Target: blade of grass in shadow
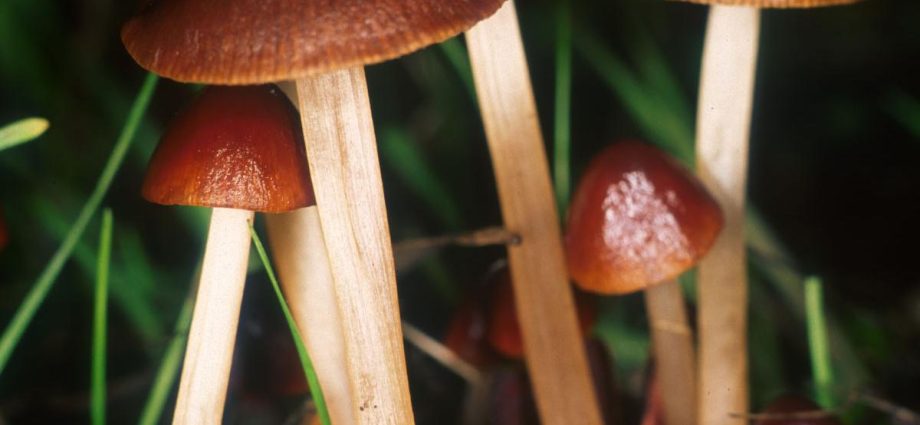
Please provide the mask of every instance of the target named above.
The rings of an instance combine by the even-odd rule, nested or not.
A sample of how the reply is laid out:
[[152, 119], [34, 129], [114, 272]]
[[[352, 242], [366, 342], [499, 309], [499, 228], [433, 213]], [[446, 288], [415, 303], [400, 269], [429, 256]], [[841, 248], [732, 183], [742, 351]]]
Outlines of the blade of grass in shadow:
[[95, 292], [92, 350], [91, 385], [91, 424], [96, 425], [104, 425], [106, 421], [106, 367], [107, 323], [107, 300], [111, 253], [113, 218], [112, 211], [108, 208], [103, 211], [99, 242]]
[[[182, 361], [190, 327], [196, 290], [194, 283], [180, 311], [176, 322], [173, 336], [164, 353], [162, 361], [154, 380], [152, 387], [138, 423], [140, 425], [155, 425], [159, 423], [168, 397], [174, 387]], [[197, 282], [198, 271], [192, 281]]]
[[821, 279], [813, 276], [806, 279], [805, 284], [805, 311], [811, 363], [817, 401], [820, 406], [826, 409], [833, 409], [835, 403], [833, 391], [834, 379], [827, 333], [827, 327], [825, 319], [823, 301], [823, 289]]
[[473, 81], [472, 73], [468, 55], [464, 46], [460, 40], [462, 36], [458, 36], [447, 40], [439, 44], [441, 50], [457, 73], [464, 85], [474, 104], [477, 98]]
[[[112, 275], [117, 277], [111, 282], [110, 289], [113, 300], [141, 337], [147, 347], [151, 347], [163, 338], [165, 331], [157, 313], [152, 304], [150, 292], [153, 288], [153, 272], [146, 260], [146, 255], [135, 231], [119, 231], [121, 245], [117, 252], [124, 260], [124, 264], [120, 265], [116, 262], [112, 264], [113, 271]], [[43, 223], [41, 227], [50, 233], [52, 237], [63, 240], [69, 231], [68, 224], [63, 214], [44, 199], [37, 197], [30, 210], [36, 213], [37, 221]], [[94, 279], [96, 255], [86, 241], [79, 241], [73, 250], [72, 257], [81, 271], [90, 280]]]
[[555, 46], [556, 50], [555, 61], [555, 94], [554, 117], [554, 148], [553, 165], [555, 189], [560, 219], [565, 220], [571, 186], [570, 163], [571, 138], [570, 133], [572, 69], [571, 59], [572, 55], [572, 34], [571, 7], [568, 0], [562, 0], [558, 2], [557, 24]]
[[46, 119], [33, 117], [16, 121], [0, 128], [0, 151], [8, 149], [33, 140], [41, 136], [49, 128], [49, 123]]
[[274, 272], [262, 243], [255, 229], [250, 224], [250, 231], [255, 248], [272, 285], [281, 309], [289, 328], [307, 380], [313, 400], [316, 406], [318, 415], [323, 425], [331, 425], [330, 419], [318, 378], [308, 353], [302, 342], [303, 340], [284, 298]]
[[123, 161], [125, 154], [130, 146], [137, 126], [149, 103], [158, 79], [154, 74], [148, 74], [129, 113], [123, 129], [93, 191], [64, 240], [49, 262], [16, 312], [0, 339], [0, 373], [1, 375], [12, 353], [32, 319], [53, 285], [59, 273], [83, 234], [89, 222], [97, 210]]
[[687, 166], [693, 167], [693, 143], [692, 127], [684, 123], [664, 104], [656, 99], [655, 95], [628, 68], [622, 60], [609, 50], [593, 35], [582, 29], [574, 32], [574, 47], [594, 70], [608, 85], [634, 119], [640, 124], [649, 139], [663, 148]]
[[419, 151], [406, 132], [400, 129], [389, 127], [382, 132], [380, 148], [382, 159], [388, 164], [388, 168], [398, 174], [402, 182], [418, 196], [435, 214], [450, 231], [456, 231], [462, 228], [463, 222], [458, 204], [449, 193], [451, 193], [439, 178], [430, 164]]
[[885, 99], [884, 105], [889, 114], [911, 133], [914, 138], [920, 141], [920, 100], [908, 94], [901, 90], [892, 90]]

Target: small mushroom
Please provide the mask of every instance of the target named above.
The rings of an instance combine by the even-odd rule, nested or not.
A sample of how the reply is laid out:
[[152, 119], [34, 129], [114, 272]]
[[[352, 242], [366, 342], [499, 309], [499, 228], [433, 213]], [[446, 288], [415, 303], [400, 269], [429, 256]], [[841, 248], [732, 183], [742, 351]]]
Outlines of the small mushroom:
[[178, 81], [230, 84], [264, 83], [296, 80], [294, 84], [318, 206], [318, 213], [329, 260], [344, 341], [351, 410], [357, 423], [413, 423], [402, 341], [394, 265], [375, 136], [363, 66], [392, 59], [456, 35], [497, 10], [503, 0], [467, 0], [446, 2], [441, 0], [353, 0], [331, 1], [305, 0], [152, 0], [122, 29], [122, 38], [129, 53], [143, 67]]
[[657, 370], [668, 425], [694, 423], [696, 402], [695, 361], [692, 333], [689, 326], [683, 298], [675, 278], [695, 265], [712, 246], [723, 224], [722, 213], [714, 200], [692, 174], [662, 152], [648, 145], [629, 141], [615, 144], [605, 149], [592, 160], [577, 186], [570, 209], [565, 240], [569, 271], [578, 286], [587, 291], [604, 294], [623, 294], [644, 290], [654, 347]]
[[255, 212], [282, 212], [296, 209], [314, 203], [295, 111], [281, 93], [266, 86], [244, 87], [208, 87], [190, 106], [174, 119], [163, 136], [151, 160], [143, 185], [143, 198], [158, 204], [208, 207], [213, 209], [173, 422], [177, 424], [219, 424], [223, 413], [250, 247], [249, 227]]
[[[525, 347], [523, 343], [514, 295], [514, 289], [508, 269], [504, 267], [493, 275], [492, 283], [491, 314], [488, 321], [488, 339], [493, 348], [506, 357], [517, 359], [523, 359], [525, 355]], [[593, 299], [582, 293], [576, 292], [575, 299], [580, 334], [583, 338], [588, 334], [596, 322], [597, 316], [596, 306]]]
[[744, 232], [745, 193], [747, 177], [750, 124], [757, 57], [761, 8], [807, 8], [852, 3], [858, 0], [688, 0], [693, 2], [711, 5], [704, 43], [697, 112], [696, 151], [697, 172], [707, 189], [714, 195], [725, 214], [725, 229], [707, 258], [699, 266], [698, 289], [698, 322], [700, 333], [700, 405], [698, 423], [708, 425], [738, 424], [728, 413], [748, 411], [747, 320], [747, 277]]

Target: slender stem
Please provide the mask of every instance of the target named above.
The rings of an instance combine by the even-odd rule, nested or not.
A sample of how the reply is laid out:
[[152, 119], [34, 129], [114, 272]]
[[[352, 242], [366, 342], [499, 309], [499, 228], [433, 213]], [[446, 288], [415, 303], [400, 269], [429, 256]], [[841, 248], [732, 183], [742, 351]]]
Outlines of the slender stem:
[[699, 358], [699, 396], [698, 423], [709, 425], [740, 424], [744, 421], [730, 414], [748, 412], [747, 319], [747, 284], [744, 224], [748, 145], [759, 27], [759, 12], [757, 8], [711, 6], [703, 54], [697, 122], [697, 170], [702, 181], [719, 203], [725, 216], [725, 225], [720, 236], [699, 267], [698, 291], [700, 347]]
[[508, 230], [521, 236], [522, 243], [508, 247], [510, 269], [528, 367], [542, 421], [545, 425], [577, 424], [596, 425], [603, 423], [590, 377], [583, 340], [578, 330], [574, 301], [566, 272], [554, 196], [527, 65], [513, 1], [508, 1], [491, 17], [479, 23], [466, 34], [481, 111], [494, 169], [504, 222]]
[[827, 325], [825, 319], [823, 303], [823, 292], [822, 281], [817, 277], [809, 277], [805, 282], [806, 319], [813, 376], [815, 383], [817, 400], [820, 406], [826, 409], [833, 408], [835, 403], [833, 388], [834, 380], [828, 338]]
[[306, 348], [323, 394], [331, 421], [337, 425], [353, 424], [351, 393], [345, 353], [345, 345], [332, 276], [317, 208], [307, 207], [290, 213], [266, 215], [267, 229], [274, 259], [291, 314], [299, 330], [296, 343]]
[[696, 358], [693, 337], [680, 285], [675, 281], [668, 281], [645, 290], [645, 298], [653, 344], [657, 383], [663, 401], [665, 425], [694, 425], [696, 418]]
[[392, 423], [410, 425], [414, 423], [410, 398], [399, 315], [395, 270], [371, 111], [363, 68], [336, 71], [296, 81], [299, 110], [301, 114], [307, 155], [325, 242], [330, 263], [346, 349], [347, 368], [352, 394], [352, 411], [358, 424], [375, 424]]
[[234, 209], [214, 208], [212, 215], [187, 346], [173, 421], [173, 425], [217, 425], [221, 423], [235, 342], [246, 274], [250, 242], [249, 227], [254, 212]]
[[[250, 225], [250, 233], [255, 247], [268, 276], [281, 309], [293, 338], [294, 344], [300, 360], [312, 397], [317, 409], [318, 415], [323, 425], [332, 425], [323, 390], [310, 356], [305, 346], [305, 338], [298, 329], [298, 326], [284, 297], [264, 247], [254, 228]], [[328, 276], [328, 265], [325, 261], [325, 249], [319, 253], [323, 258], [323, 262], [319, 267], [326, 270], [324, 274]], [[323, 285], [329, 288], [331, 294], [331, 278], [327, 278]], [[313, 230], [319, 231], [318, 216], [313, 212], [316, 225]], [[312, 239], [320, 241], [319, 246], [323, 246], [321, 236], [316, 236]], [[324, 311], [314, 311], [313, 315], [322, 315]], [[332, 305], [334, 309], [334, 303], [327, 303]], [[343, 421], [336, 424], [346, 423]]]
[[111, 252], [113, 218], [111, 209], [105, 209], [103, 213], [99, 245], [95, 291], [93, 337], [91, 383], [91, 419], [93, 425], [104, 425], [106, 421], [105, 411], [106, 403], [106, 340], [108, 287]]
[[30, 322], [48, 294], [61, 270], [73, 251], [112, 183], [117, 172], [134, 137], [135, 133], [153, 94], [158, 78], [153, 74], [148, 74], [133, 104], [121, 133], [93, 191], [62, 243], [42, 272], [14, 315], [0, 339], [0, 374], [2, 374], [11, 355]]
[[554, 146], [554, 179], [557, 204], [560, 216], [564, 218], [569, 201], [571, 185], [570, 164], [570, 154], [571, 142], [570, 129], [571, 107], [572, 59], [572, 27], [571, 8], [569, 0], [558, 0], [555, 73]]

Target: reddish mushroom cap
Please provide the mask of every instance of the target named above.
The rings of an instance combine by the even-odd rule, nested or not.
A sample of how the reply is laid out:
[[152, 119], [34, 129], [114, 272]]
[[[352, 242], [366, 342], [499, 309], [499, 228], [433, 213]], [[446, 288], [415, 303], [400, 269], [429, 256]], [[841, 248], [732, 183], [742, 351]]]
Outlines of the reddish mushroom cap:
[[279, 91], [268, 86], [222, 87], [207, 87], [200, 96], [170, 124], [151, 160], [143, 186], [143, 196], [149, 201], [161, 204], [231, 208], [265, 212], [284, 212], [311, 205], [314, 201], [298, 117], [292, 105]]
[[594, 158], [585, 172], [576, 190], [569, 213], [565, 243], [567, 261], [570, 274], [579, 286], [586, 291], [609, 294], [621, 294], [637, 291], [675, 277], [693, 266], [711, 247], [723, 225], [723, 216], [716, 202], [691, 174], [659, 150], [639, 142], [623, 142], [608, 147]]
[[[514, 292], [509, 271], [505, 268], [498, 272], [495, 276], [488, 333], [488, 339], [490, 343], [498, 352], [507, 357], [517, 359], [524, 358], [524, 348], [520, 326], [517, 315], [514, 299]], [[576, 292], [575, 297], [576, 307], [580, 330], [583, 336], [587, 334], [596, 322], [597, 314], [595, 305], [592, 299], [584, 294]]]
[[775, 415], [777, 418], [761, 419], [756, 422], [757, 425], [839, 425], [840, 423], [834, 416], [830, 415], [815, 417], [789, 417], [797, 413], [810, 412], [817, 412], [821, 410], [819, 406], [809, 399], [798, 395], [785, 395], [774, 400], [762, 413], [769, 415]]
[[144, 68], [174, 80], [218, 84], [248, 84], [272, 82], [297, 78], [333, 70], [389, 60], [454, 36], [494, 13], [505, 0], [155, 0], [150, 0], [140, 13], [122, 28], [122, 39], [129, 53]]
[[465, 361], [477, 367], [483, 368], [492, 364], [496, 359], [497, 355], [487, 341], [488, 329], [488, 315], [481, 294], [477, 293], [464, 301], [455, 312], [448, 326], [444, 339], [444, 344]]

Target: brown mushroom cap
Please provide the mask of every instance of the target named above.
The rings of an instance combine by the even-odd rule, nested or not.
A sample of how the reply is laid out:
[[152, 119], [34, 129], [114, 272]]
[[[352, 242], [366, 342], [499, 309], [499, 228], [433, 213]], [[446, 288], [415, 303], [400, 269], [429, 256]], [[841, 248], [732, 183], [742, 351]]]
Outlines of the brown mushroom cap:
[[129, 53], [142, 67], [160, 75], [179, 81], [215, 84], [252, 84], [288, 80], [333, 70], [389, 60], [454, 36], [494, 13], [505, 0], [166, 0], [150, 0], [143, 10], [122, 28], [122, 39]]
[[744, 6], [760, 8], [812, 8], [839, 5], [850, 4], [855, 3], [860, 0], [680, 0], [687, 2], [712, 5], [739, 6]]
[[[523, 359], [525, 352], [523, 338], [518, 318], [514, 296], [514, 290], [509, 269], [505, 267], [495, 273], [492, 277], [492, 284], [491, 314], [489, 318], [487, 335], [489, 342], [494, 349], [506, 357], [516, 359]], [[576, 291], [574, 297], [580, 332], [582, 336], [587, 336], [597, 321], [597, 312], [594, 300], [583, 293]]]
[[151, 160], [143, 186], [143, 196], [149, 201], [161, 204], [231, 208], [265, 212], [284, 212], [311, 205], [314, 201], [299, 120], [295, 110], [283, 94], [269, 86], [215, 87], [207, 87], [200, 96], [170, 124]]
[[610, 294], [619, 294], [637, 291], [673, 278], [692, 267], [711, 247], [723, 225], [723, 216], [716, 202], [691, 173], [660, 151], [650, 146], [635, 142], [621, 142], [607, 148], [595, 157], [585, 172], [575, 192], [569, 215], [565, 240], [566, 257], [570, 274], [579, 286], [586, 291]]

